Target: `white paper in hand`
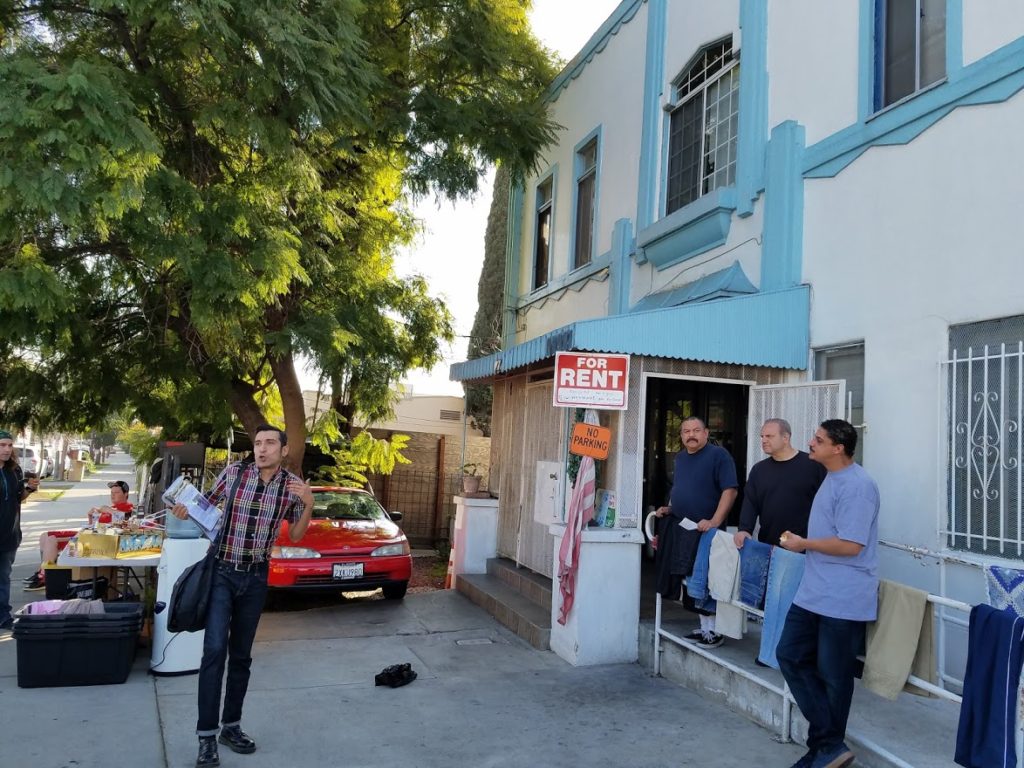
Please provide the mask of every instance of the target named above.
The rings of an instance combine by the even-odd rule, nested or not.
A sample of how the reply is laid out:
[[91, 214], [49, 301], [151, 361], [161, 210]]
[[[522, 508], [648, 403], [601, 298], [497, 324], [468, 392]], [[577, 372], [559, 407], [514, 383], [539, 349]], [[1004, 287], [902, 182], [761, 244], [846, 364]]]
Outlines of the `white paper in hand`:
[[684, 517], [679, 524], [679, 526], [685, 529], [690, 531], [699, 529], [697, 523], [689, 519]]
[[205, 536], [211, 540], [216, 538], [222, 514], [220, 509], [210, 503], [186, 477], [180, 476], [162, 493], [162, 498], [169, 507], [179, 503], [185, 506], [189, 516], [200, 528]]

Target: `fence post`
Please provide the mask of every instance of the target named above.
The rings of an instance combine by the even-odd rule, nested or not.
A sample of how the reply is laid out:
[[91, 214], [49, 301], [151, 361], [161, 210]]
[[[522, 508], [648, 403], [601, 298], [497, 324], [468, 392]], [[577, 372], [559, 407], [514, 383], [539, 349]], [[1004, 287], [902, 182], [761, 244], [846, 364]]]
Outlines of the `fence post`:
[[434, 506], [433, 525], [433, 538], [432, 545], [435, 547], [440, 537], [441, 517], [444, 499], [445, 455], [445, 435], [440, 435], [438, 441], [437, 456], [435, 502]]

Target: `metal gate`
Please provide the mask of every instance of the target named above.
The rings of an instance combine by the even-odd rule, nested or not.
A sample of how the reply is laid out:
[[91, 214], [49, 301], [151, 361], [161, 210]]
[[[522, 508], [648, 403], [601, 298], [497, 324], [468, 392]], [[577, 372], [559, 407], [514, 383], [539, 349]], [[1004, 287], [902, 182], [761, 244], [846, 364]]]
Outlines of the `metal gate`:
[[519, 542], [517, 562], [534, 571], [549, 577], [553, 576], [553, 544], [547, 523], [536, 522], [534, 507], [537, 495], [537, 474], [536, 469], [538, 462], [559, 462], [559, 447], [564, 413], [552, 406], [552, 382], [529, 384], [526, 388], [526, 407], [521, 411], [522, 421], [523, 461], [518, 465], [522, 468], [519, 525]]
[[760, 440], [760, 429], [766, 419], [781, 418], [789, 422], [792, 428], [792, 440], [794, 447], [805, 451], [808, 442], [822, 421], [832, 418], [845, 418], [845, 379], [794, 384], [760, 385], [751, 386], [748, 422], [747, 471], [764, 458]]

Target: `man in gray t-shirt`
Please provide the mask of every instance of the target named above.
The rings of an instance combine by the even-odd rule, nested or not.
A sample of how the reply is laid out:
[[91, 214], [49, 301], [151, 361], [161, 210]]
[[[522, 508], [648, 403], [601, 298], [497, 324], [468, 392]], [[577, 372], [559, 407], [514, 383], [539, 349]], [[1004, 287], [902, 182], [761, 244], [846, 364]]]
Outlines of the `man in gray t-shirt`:
[[858, 656], [863, 651], [866, 622], [876, 619], [878, 590], [877, 557], [879, 494], [877, 486], [864, 469], [852, 460], [858, 439], [854, 428], [846, 421], [835, 419], [822, 422], [810, 444], [809, 456], [829, 470], [811, 506], [807, 538], [788, 531], [781, 535], [779, 545], [792, 551], [806, 553], [805, 570], [776, 651], [781, 670], [808, 724], [808, 752], [792, 768], [846, 768], [855, 757], [844, 742]]

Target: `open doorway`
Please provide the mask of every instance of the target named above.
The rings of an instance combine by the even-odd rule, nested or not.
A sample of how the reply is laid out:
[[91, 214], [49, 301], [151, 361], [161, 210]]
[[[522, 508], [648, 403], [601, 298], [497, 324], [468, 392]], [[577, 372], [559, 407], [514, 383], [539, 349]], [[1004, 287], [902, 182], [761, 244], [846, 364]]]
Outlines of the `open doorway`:
[[[643, 445], [642, 496], [644, 513], [667, 503], [671, 491], [675, 456], [681, 450], [680, 427], [685, 418], [696, 416], [704, 420], [710, 432], [710, 441], [726, 449], [735, 460], [740, 492], [727, 521], [730, 526], [738, 522], [747, 467], [748, 416], [750, 385], [741, 383], [732, 383], [709, 379], [648, 376], [646, 382]], [[641, 617], [653, 617], [655, 580], [653, 550], [646, 545], [642, 567]]]

